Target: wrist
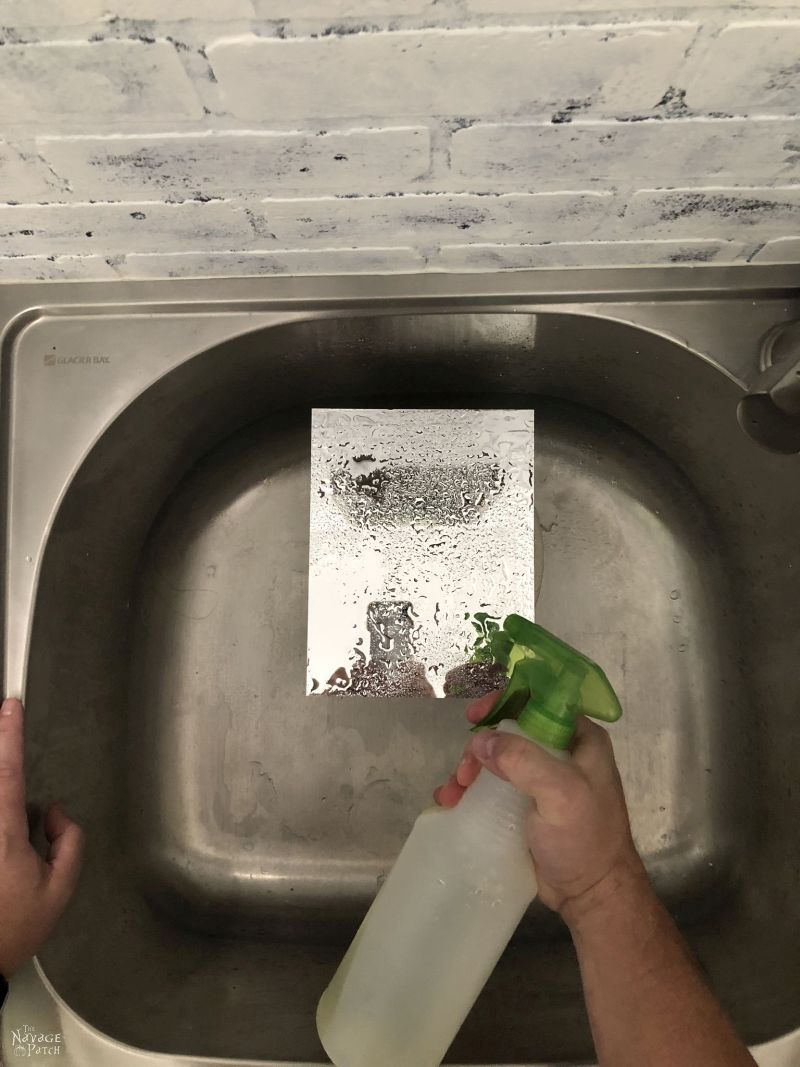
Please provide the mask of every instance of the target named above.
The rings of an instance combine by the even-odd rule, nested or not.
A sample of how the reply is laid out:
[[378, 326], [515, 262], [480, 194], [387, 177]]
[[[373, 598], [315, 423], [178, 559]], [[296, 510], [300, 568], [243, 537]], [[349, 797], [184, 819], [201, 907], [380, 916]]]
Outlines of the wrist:
[[586, 932], [596, 925], [603, 927], [620, 911], [628, 915], [635, 914], [643, 904], [656, 899], [643, 864], [636, 852], [616, 862], [606, 874], [588, 889], [576, 896], [568, 899], [561, 907], [560, 914], [574, 937]]

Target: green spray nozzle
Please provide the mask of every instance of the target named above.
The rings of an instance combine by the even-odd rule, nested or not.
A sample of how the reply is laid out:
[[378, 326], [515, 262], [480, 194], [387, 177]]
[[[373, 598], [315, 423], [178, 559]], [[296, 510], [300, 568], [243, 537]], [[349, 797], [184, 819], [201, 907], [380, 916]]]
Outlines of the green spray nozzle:
[[494, 661], [505, 669], [509, 682], [494, 708], [474, 729], [494, 726], [504, 719], [516, 718], [519, 726], [533, 740], [557, 749], [567, 749], [574, 735], [577, 716], [584, 715], [606, 722], [617, 721], [623, 712], [614, 691], [601, 668], [582, 654], [540, 626], [518, 615], [507, 616], [502, 628], [495, 629], [488, 637], [486, 650]]

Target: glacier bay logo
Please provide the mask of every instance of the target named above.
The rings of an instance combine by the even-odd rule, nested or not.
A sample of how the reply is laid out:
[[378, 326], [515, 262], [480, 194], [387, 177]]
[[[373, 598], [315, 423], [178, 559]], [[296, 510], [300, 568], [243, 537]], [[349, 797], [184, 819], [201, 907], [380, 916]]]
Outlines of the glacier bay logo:
[[55, 351], [51, 351], [44, 354], [44, 366], [69, 365], [107, 365], [111, 363], [111, 356], [103, 354], [101, 355], [58, 355]]

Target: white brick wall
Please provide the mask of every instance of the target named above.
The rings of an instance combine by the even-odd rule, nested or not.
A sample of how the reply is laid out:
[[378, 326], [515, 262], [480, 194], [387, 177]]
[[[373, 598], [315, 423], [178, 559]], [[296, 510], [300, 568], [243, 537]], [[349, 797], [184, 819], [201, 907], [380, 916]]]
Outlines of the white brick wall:
[[800, 119], [690, 119], [623, 123], [616, 121], [576, 121], [560, 124], [477, 125], [454, 133], [451, 154], [452, 170], [468, 184], [488, 184], [497, 189], [530, 189], [563, 184], [564, 174], [588, 173], [591, 182], [606, 181], [617, 183], [651, 181], [656, 177], [665, 184], [719, 180], [727, 182], [774, 182], [800, 179]]
[[275, 233], [279, 241], [297, 247], [354, 241], [357, 245], [371, 244], [374, 237], [391, 244], [407, 243], [409, 234], [423, 235], [425, 240], [438, 244], [485, 239], [486, 233], [506, 241], [532, 240], [555, 241], [566, 232], [578, 237], [588, 237], [607, 227], [612, 194], [600, 192], [578, 193], [551, 193], [487, 195], [413, 194], [383, 197], [265, 200], [261, 205], [265, 228]]
[[149, 251], [155, 249], [183, 250], [199, 247], [205, 250], [226, 250], [232, 245], [251, 248], [257, 239], [255, 226], [250, 222], [246, 209], [229, 201], [208, 203], [190, 202], [167, 204], [156, 202], [94, 203], [0, 206], [0, 240], [7, 255], [83, 253], [87, 254]]
[[723, 222], [731, 237], [748, 237], [755, 231], [761, 239], [783, 237], [795, 227], [800, 216], [800, 185], [777, 188], [728, 188], [720, 187], [659, 190], [640, 190], [631, 200], [628, 215], [631, 225], [638, 228], [647, 236], [714, 237]]
[[176, 200], [204, 196], [211, 197], [281, 195], [303, 196], [309, 193], [387, 192], [414, 182], [429, 170], [430, 138], [427, 128], [411, 128], [347, 130], [341, 132], [319, 133], [226, 130], [220, 133], [183, 133], [97, 137], [39, 138], [36, 143], [37, 150], [67, 182], [76, 194], [121, 201], [146, 192], [154, 197]]
[[656, 100], [673, 79], [681, 58], [697, 32], [693, 23], [646, 23], [639, 26], [571, 26], [559, 32], [532, 27], [375, 32], [286, 40], [245, 37], [220, 41], [207, 51], [221, 86], [223, 99], [234, 115], [249, 119], [303, 118], [327, 115], [350, 118], [370, 113], [393, 118], [409, 114], [436, 116], [537, 115], [553, 111], [573, 95], [587, 101], [590, 112], [635, 113], [643, 100]]
[[796, 112], [800, 82], [800, 21], [783, 20], [737, 23], [726, 27], [695, 54], [688, 86], [694, 107], [710, 110], [716, 109], [748, 114], [762, 112], [779, 114]]
[[800, 261], [800, 7], [769, 0], [660, 4], [649, 0], [459, 0], [11, 0], [0, 0], [0, 279], [521, 269], [527, 267]]
[[176, 52], [168, 41], [155, 41], [149, 46], [142, 41], [66, 41], [37, 44], [6, 44], [3, 48], [0, 72], [5, 121], [56, 124], [61, 117], [76, 118], [84, 125], [98, 119], [168, 120], [179, 118], [199, 118], [202, 114], [202, 107]]

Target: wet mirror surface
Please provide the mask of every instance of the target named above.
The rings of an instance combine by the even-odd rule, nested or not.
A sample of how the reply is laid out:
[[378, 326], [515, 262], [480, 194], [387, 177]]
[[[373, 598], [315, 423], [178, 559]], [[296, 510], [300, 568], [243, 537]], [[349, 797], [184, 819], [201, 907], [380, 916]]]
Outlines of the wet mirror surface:
[[534, 610], [534, 568], [533, 411], [402, 409], [330, 409], [313, 411], [311, 434], [308, 647], [308, 693], [338, 692], [364, 696], [457, 695], [480, 695], [497, 685], [496, 672], [486, 671], [482, 681], [469, 666], [475, 643], [490, 622], [515, 611], [532, 618]]

